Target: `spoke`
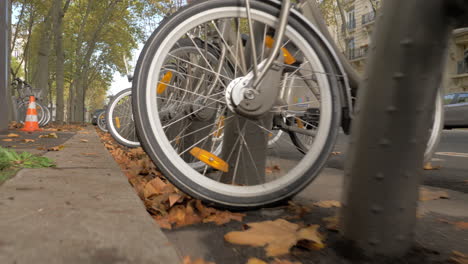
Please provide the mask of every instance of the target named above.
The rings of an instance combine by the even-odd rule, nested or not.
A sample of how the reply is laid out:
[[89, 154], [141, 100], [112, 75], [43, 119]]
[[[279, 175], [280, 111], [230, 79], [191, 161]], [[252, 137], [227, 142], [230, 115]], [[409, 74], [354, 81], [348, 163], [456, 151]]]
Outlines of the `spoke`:
[[261, 180], [261, 177], [260, 177], [258, 168], [257, 168], [255, 160], [254, 160], [251, 152], [248, 145], [246, 140], [245, 139], [244, 135], [245, 133], [245, 129], [247, 122], [244, 123], [243, 133], [242, 133], [240, 128], [238, 124], [237, 126], [239, 133], [240, 136], [243, 142], [243, 145], [245, 145], [245, 147], [254, 166], [256, 173], [258, 179]]
[[[271, 131], [262, 126], [261, 126], [258, 124], [252, 121], [247, 119], [247, 121], [252, 123], [253, 124], [254, 124], [263, 130], [266, 131], [267, 134], [265, 135], [270, 135], [268, 134], [273, 133], [273, 131]], [[279, 138], [279, 140], [281, 140], [286, 143], [295, 148], [297, 147], [292, 143], [291, 142], [290, 140], [282, 139], [284, 138]]]
[[[173, 55], [169, 53], [168, 56], [175, 58], [181, 61], [189, 64], [193, 66], [204, 70], [214, 74], [218, 74], [212, 69], [211, 70], [209, 69], [204, 67], [191, 62], [183, 59], [174, 55]], [[232, 78], [228, 77], [224, 75], [220, 74], [220, 76], [228, 80], [232, 81]], [[201, 55], [202, 57], [204, 56], [202, 55]]]
[[[183, 137], [180, 137], [176, 139], [171, 140], [170, 143], [173, 143], [173, 141], [184, 138], [188, 136], [196, 133], [209, 127], [214, 125], [215, 124], [211, 124], [207, 125], [203, 127], [189, 133], [184, 135]], [[232, 116], [227, 118], [226, 117], [225, 121], [231, 118], [232, 118]], [[184, 132], [187, 129], [185, 128], [183, 129], [186, 129], [182, 131], [180, 132]], [[216, 132], [220, 129], [216, 129], [215, 133]], [[182, 133], [178, 133], [180, 134]]]
[[[212, 23], [215, 29], [220, 36], [223, 43], [224, 44], [231, 55], [232, 57], [233, 55], [235, 59], [236, 58], [237, 54], [234, 53], [230, 47], [230, 46], [224, 38], [222, 33], [220, 31], [216, 24], [213, 21]], [[244, 69], [240, 68], [242, 69], [244, 74], [245, 74], [245, 69], [245, 65], [241, 65], [244, 67]], [[242, 43], [242, 40], [239, 39], [240, 43]], [[239, 34], [239, 31], [238, 32]], [[241, 55], [242, 57], [242, 54]]]
[[[158, 84], [164, 84], [172, 88], [183, 91], [184, 92], [196, 95], [202, 98], [208, 99], [222, 104], [226, 104], [226, 102], [224, 101], [211, 98], [211, 97], [215, 95], [208, 96], [200, 94], [190, 91], [186, 90], [186, 89], [174, 86], [166, 83], [158, 82]], [[223, 92], [224, 94], [224, 91]]]
[[[201, 139], [194, 144], [189, 147], [183, 151], [184, 152], [179, 153], [179, 156], [181, 156], [191, 149], [197, 145], [201, 142], [207, 139], [215, 133], [218, 131], [216, 130], [210, 133], [206, 136]], [[224, 129], [224, 126], [223, 127]]]
[[[277, 106], [273, 106], [273, 109], [277, 109], [286, 108], [290, 106], [300, 105], [303, 104], [307, 104], [316, 102], [320, 102], [318, 100], [314, 100], [312, 101], [308, 101], [297, 103], [285, 105]], [[273, 110], [272, 112], [274, 112]]]
[[168, 127], [169, 126], [170, 126], [188, 117], [204, 109], [205, 108], [201, 108], [195, 111], [193, 111], [188, 114], [186, 114], [186, 115], [167, 125], [163, 126], [163, 129]]

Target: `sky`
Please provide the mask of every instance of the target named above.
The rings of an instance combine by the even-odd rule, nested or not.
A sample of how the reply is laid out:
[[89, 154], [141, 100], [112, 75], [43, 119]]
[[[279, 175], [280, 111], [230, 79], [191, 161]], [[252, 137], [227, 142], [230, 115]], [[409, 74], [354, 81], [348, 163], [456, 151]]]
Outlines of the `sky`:
[[[119, 92], [127, 88], [131, 88], [131, 83], [129, 83], [126, 75], [118, 72], [115, 72], [113, 77], [113, 81], [110, 88], [107, 93], [108, 96], [112, 95], [116, 95]], [[138, 57], [144, 45], [143, 44], [139, 44], [138, 49], [135, 49], [132, 53], [132, 60], [128, 61], [129, 67], [131, 69], [131, 73], [133, 76], [133, 69], [135, 68]]]

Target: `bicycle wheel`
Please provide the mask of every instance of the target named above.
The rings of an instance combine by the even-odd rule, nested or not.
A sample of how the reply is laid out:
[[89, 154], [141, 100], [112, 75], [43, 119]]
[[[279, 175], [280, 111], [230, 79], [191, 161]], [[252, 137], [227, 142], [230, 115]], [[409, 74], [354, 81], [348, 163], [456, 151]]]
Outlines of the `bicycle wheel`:
[[106, 112], [104, 111], [102, 111], [98, 116], [97, 120], [98, 126], [103, 132], [108, 132], [107, 125], [106, 116]]
[[[284, 40], [284, 47], [289, 49], [295, 60], [294, 64], [278, 61], [274, 64], [280, 68], [275, 85], [281, 86], [289, 79], [282, 69], [302, 72], [305, 82], [314, 82], [321, 98], [310, 98], [320, 110], [320, 119], [316, 128], [313, 145], [305, 155], [295, 156], [296, 146], [282, 136], [270, 148], [266, 148], [269, 136], [272, 132], [271, 121], [275, 115], [280, 122], [287, 113], [291, 105], [278, 102], [268, 110], [264, 117], [257, 119], [248, 117], [230, 108], [229, 94], [226, 89], [251, 71], [246, 64], [252, 57], [242, 55], [248, 46], [243, 44], [241, 34], [248, 34], [245, 1], [212, 0], [199, 2], [181, 9], [173, 16], [162, 23], [147, 42], [138, 61], [132, 92], [134, 114], [142, 145], [151, 158], [171, 182], [188, 194], [219, 206], [239, 208], [250, 208], [275, 203], [291, 197], [309, 184], [318, 174], [323, 167], [334, 145], [339, 127], [341, 112], [336, 76], [330, 60], [323, 46], [317, 40], [317, 36], [294, 15], [289, 18]], [[262, 43], [269, 37], [268, 31], [276, 26], [279, 8], [260, 1], [250, 1], [252, 20], [264, 29]], [[173, 80], [164, 77], [168, 63], [175, 63], [187, 77], [180, 85], [173, 85]], [[213, 155], [212, 140], [223, 129], [221, 156]], [[192, 43], [192, 52], [181, 54], [177, 53], [180, 40]], [[194, 169], [189, 165], [198, 158], [205, 163], [204, 170]], [[267, 57], [268, 47], [260, 44], [258, 62]], [[221, 25], [234, 27], [233, 34], [222, 34]], [[216, 112], [226, 112], [221, 128]], [[171, 110], [167, 108], [167, 101], [172, 101]], [[167, 86], [161, 94], [159, 86]], [[260, 89], [269, 89], [263, 82]], [[186, 144], [179, 144], [182, 138], [186, 139]], [[213, 49], [217, 52], [206, 52]], [[272, 170], [268, 168], [281, 168]]]
[[120, 92], [113, 98], [108, 107], [106, 111], [107, 128], [109, 132], [117, 142], [125, 146], [133, 148], [135, 147], [139, 147], [140, 145], [137, 134], [132, 110], [131, 105], [131, 89], [129, 88]]

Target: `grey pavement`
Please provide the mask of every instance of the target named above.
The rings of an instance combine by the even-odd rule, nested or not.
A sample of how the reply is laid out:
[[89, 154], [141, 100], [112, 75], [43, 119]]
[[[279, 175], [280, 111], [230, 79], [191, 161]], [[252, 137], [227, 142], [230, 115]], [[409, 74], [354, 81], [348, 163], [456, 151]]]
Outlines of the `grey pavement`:
[[[88, 127], [85, 131], [79, 132], [64, 144], [65, 150], [57, 152], [47, 152], [46, 156], [56, 161], [57, 167], [44, 169], [23, 169], [16, 176], [0, 186], [0, 264], [43, 263], [167, 263], [180, 263], [180, 257], [155, 222], [146, 211], [142, 203], [113, 159], [104, 147], [93, 127]], [[83, 138], [88, 142], [82, 142]]]

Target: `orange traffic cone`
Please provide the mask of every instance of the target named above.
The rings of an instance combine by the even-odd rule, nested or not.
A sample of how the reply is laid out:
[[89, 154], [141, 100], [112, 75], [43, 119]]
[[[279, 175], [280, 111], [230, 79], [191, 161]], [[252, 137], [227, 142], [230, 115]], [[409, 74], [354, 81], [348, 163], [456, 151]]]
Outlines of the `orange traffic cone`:
[[37, 113], [35, 100], [34, 96], [30, 96], [30, 100], [27, 111], [26, 115], [25, 124], [23, 129], [20, 130], [24, 131], [31, 132], [37, 131], [39, 131], [43, 130], [39, 128]]

